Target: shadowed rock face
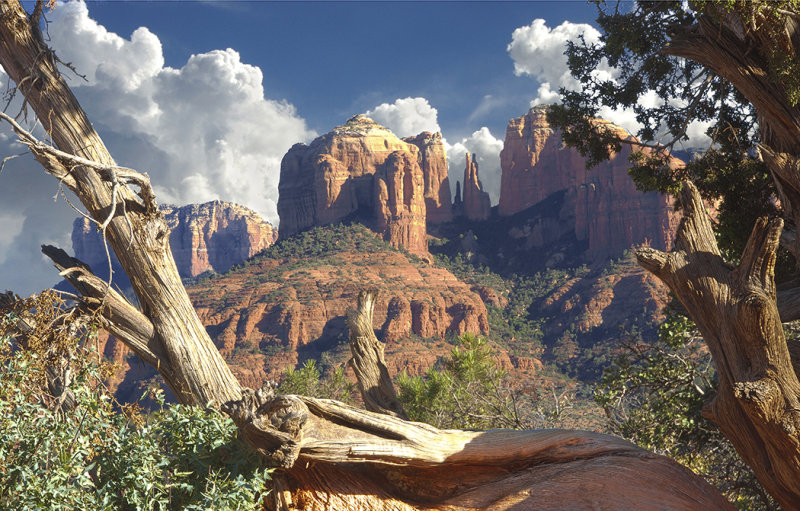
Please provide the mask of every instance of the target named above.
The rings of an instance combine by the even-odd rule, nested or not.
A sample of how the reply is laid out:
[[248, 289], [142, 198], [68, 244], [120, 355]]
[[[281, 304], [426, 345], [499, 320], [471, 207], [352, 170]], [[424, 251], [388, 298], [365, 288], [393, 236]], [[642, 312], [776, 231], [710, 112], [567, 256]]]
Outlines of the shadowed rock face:
[[[278, 211], [280, 218], [280, 234], [283, 238], [317, 225], [324, 225], [355, 217], [372, 227], [394, 246], [421, 255], [427, 255], [426, 226], [425, 176], [420, 163], [439, 172], [438, 152], [432, 140], [422, 155], [416, 145], [401, 140], [390, 131], [361, 114], [348, 120], [346, 124], [314, 140], [310, 145], [295, 144], [282, 159], [279, 189]], [[425, 153], [431, 161], [423, 159]]]
[[[568, 221], [578, 240], [588, 242], [587, 259], [595, 260], [647, 241], [656, 248], [668, 249], [679, 219], [673, 211], [671, 197], [656, 193], [641, 193], [628, 175], [630, 148], [626, 147], [608, 161], [587, 170], [586, 161], [576, 150], [565, 147], [562, 143], [560, 133], [550, 127], [546, 120], [546, 106], [533, 107], [526, 115], [509, 121], [501, 157], [502, 174], [499, 213], [503, 216], [511, 216], [540, 202], [557, 192], [565, 192], [565, 199], [559, 217]], [[605, 121], [597, 120], [609, 129], [618, 130], [625, 136], [629, 136], [623, 129]], [[679, 160], [675, 160], [676, 165], [682, 164]]]
[[441, 224], [452, 220], [451, 196], [448, 175], [446, 152], [442, 142], [441, 133], [431, 133], [426, 131], [414, 137], [407, 137], [402, 140], [418, 147], [419, 151], [419, 163], [423, 172], [424, 182], [424, 193], [426, 209], [427, 224]]
[[463, 206], [463, 213], [469, 220], [480, 221], [488, 219], [490, 215], [491, 209], [490, 197], [488, 193], [484, 192], [478, 174], [478, 168], [477, 155], [467, 153], [464, 175]]
[[[218, 201], [179, 207], [164, 204], [161, 209], [171, 230], [170, 245], [181, 278], [193, 277], [207, 271], [224, 272], [273, 244], [277, 239], [277, 230], [253, 211], [240, 205]], [[72, 236], [73, 249], [76, 257], [90, 265], [99, 276], [108, 276], [107, 263], [102, 239], [94, 225], [84, 218], [79, 218], [74, 221]], [[112, 264], [115, 274], [114, 281], [124, 288], [126, 283], [119, 263], [112, 252]]]

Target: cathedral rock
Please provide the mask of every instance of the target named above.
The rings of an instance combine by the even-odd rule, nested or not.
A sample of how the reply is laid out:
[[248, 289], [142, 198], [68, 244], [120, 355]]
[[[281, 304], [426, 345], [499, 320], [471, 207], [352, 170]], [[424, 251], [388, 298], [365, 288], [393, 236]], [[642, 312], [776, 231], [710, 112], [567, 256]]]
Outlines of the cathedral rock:
[[[280, 236], [284, 238], [311, 227], [355, 218], [372, 228], [393, 246], [423, 256], [428, 255], [426, 237], [427, 203], [433, 204], [436, 221], [445, 220], [450, 213], [449, 193], [446, 175], [446, 162], [440, 136], [425, 133], [404, 141], [395, 136], [391, 131], [362, 115], [357, 115], [327, 134], [320, 136], [308, 145], [296, 143], [284, 157], [281, 164], [278, 209], [280, 220]], [[445, 204], [441, 192], [447, 190]]]
[[[547, 106], [536, 106], [524, 115], [509, 122], [501, 158], [501, 192], [499, 202], [499, 213], [503, 216], [510, 216], [527, 209], [559, 192], [563, 194], [558, 220], [560, 227], [543, 226], [536, 235], [542, 238], [540, 243], [548, 243], [540, 233], [547, 231], [554, 233], [565, 228], [572, 230], [577, 240], [587, 243], [587, 255], [590, 260], [619, 253], [632, 245], [647, 242], [658, 249], [668, 249], [679, 219], [678, 214], [673, 211], [671, 197], [654, 192], [644, 193], [636, 189], [634, 182], [628, 174], [630, 147], [626, 146], [609, 160], [590, 169], [586, 169], [586, 159], [575, 150], [563, 145], [559, 131], [551, 128], [546, 119]], [[622, 136], [631, 137], [623, 129], [605, 121], [598, 120], [610, 129], [619, 130]]]

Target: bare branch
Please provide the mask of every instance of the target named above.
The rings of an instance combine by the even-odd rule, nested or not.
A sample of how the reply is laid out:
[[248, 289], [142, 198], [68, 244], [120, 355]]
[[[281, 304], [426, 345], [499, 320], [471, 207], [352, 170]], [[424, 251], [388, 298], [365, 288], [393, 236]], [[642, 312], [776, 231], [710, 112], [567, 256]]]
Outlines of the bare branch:
[[47, 162], [46, 167], [50, 173], [68, 183], [65, 177], [71, 173], [66, 170], [64, 163], [68, 163], [74, 166], [82, 166], [98, 171], [103, 178], [109, 181], [126, 184], [134, 184], [140, 188], [139, 197], [143, 200], [146, 210], [150, 213], [157, 212], [157, 205], [148, 174], [125, 167], [103, 164], [81, 157], [70, 154], [55, 148], [39, 140], [4, 112], [0, 112], [0, 118], [9, 123], [22, 142], [28, 146], [38, 159], [42, 156]]
[[407, 419], [406, 415], [398, 399], [384, 359], [384, 347], [374, 334], [372, 323], [373, 311], [377, 291], [371, 290], [360, 292], [358, 298], [358, 308], [348, 311], [347, 322], [350, 329], [350, 346], [353, 358], [349, 361], [357, 376], [359, 387], [367, 409], [375, 412], [384, 413]]

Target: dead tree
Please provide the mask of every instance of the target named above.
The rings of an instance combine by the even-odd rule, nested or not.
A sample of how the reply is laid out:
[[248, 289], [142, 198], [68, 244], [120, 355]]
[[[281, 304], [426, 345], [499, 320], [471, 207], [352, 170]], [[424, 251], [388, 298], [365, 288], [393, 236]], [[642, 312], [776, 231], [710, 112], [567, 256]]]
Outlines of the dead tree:
[[157, 368], [180, 402], [219, 407], [233, 418], [245, 440], [280, 470], [275, 475], [275, 509], [360, 509], [364, 510], [529, 508], [542, 509], [733, 509], [715, 489], [671, 460], [649, 453], [621, 439], [594, 433], [556, 430], [528, 431], [493, 430], [484, 432], [445, 430], [343, 405], [337, 402], [290, 395], [275, 395], [270, 388], [243, 389], [230, 371], [199, 320], [182, 285], [169, 249], [169, 230], [157, 206], [147, 175], [116, 165], [57, 69], [58, 61], [42, 41], [37, 15], [29, 17], [16, 0], [0, 0], [0, 62], [54, 143], [54, 147], [37, 140], [7, 115], [2, 116], [48, 172], [76, 194], [115, 252], [141, 305], [135, 308], [79, 262], [57, 249], [44, 247], [63, 275], [81, 294], [84, 307], [98, 309], [107, 329], [148, 363]]
[[373, 328], [373, 312], [377, 291], [371, 290], [360, 292], [358, 298], [358, 308], [348, 311], [347, 321], [350, 332], [350, 347], [353, 356], [350, 363], [357, 377], [358, 384], [366, 407], [370, 411], [389, 414], [404, 419], [408, 419], [399, 401], [385, 362], [383, 345], [376, 337]]

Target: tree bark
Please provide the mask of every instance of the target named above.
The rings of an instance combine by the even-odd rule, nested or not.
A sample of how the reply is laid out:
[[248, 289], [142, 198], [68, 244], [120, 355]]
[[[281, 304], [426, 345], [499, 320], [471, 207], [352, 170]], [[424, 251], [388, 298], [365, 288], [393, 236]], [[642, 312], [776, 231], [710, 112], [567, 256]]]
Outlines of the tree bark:
[[[58, 72], [56, 58], [43, 44], [37, 23], [31, 23], [17, 1], [0, 0], [0, 61], [61, 151], [39, 142], [7, 116], [3, 116], [46, 169], [79, 197], [91, 216], [103, 230], [129, 277], [142, 309], [138, 310], [78, 261], [49, 246], [43, 250], [83, 296], [85, 305], [99, 307], [109, 330], [159, 371], [182, 403], [218, 405], [236, 421], [243, 439], [280, 470], [275, 476], [274, 507], [280, 509], [505, 509], [513, 507], [544, 509], [733, 509], [715, 489], [671, 460], [647, 452], [617, 438], [593, 433], [566, 431], [445, 431], [384, 414], [367, 412], [332, 401], [275, 394], [270, 386], [254, 391], [240, 387], [201, 324], [182, 285], [168, 246], [168, 229], [157, 207], [147, 176], [116, 165]], [[126, 185], [139, 186], [138, 198]]]
[[366, 409], [375, 412], [384, 413], [404, 419], [408, 418], [399, 400], [385, 363], [383, 344], [376, 337], [373, 328], [373, 312], [376, 295], [376, 290], [360, 292], [358, 298], [358, 308], [348, 311], [347, 320], [350, 332], [350, 348], [353, 356], [350, 363], [357, 377], [358, 383]]
[[425, 424], [405, 421], [392, 416], [360, 410], [335, 401], [296, 396], [275, 395], [264, 389], [254, 392], [246, 390], [244, 400], [226, 409], [248, 441], [266, 447], [261, 453], [284, 469], [272, 475], [276, 482], [274, 509], [322, 510], [335, 509], [380, 510], [442, 509], [454, 510], [499, 509], [583, 510], [594, 509], [734, 509], [715, 489], [673, 461], [641, 449], [621, 439], [597, 433], [560, 430], [515, 431], [511, 430], [472, 431], [440, 430]]
[[[710, 224], [693, 186], [686, 183], [682, 197], [687, 215], [679, 230], [675, 250], [668, 255], [644, 248], [637, 252], [640, 263], [664, 281], [684, 305], [707, 341], [719, 374], [720, 384], [718, 395], [707, 408], [707, 415], [715, 421], [772, 496], [786, 509], [800, 509], [800, 384], [783, 331], [781, 322], [800, 318], [800, 289], [776, 291], [773, 277], [775, 256], [783, 221], [762, 219], [756, 224], [738, 267], [732, 269], [722, 261]], [[729, 81], [756, 109], [761, 140], [759, 151], [776, 184], [785, 215], [800, 226], [800, 109], [791, 103], [786, 87], [769, 72], [767, 56], [776, 47], [795, 58], [800, 54], [800, 27], [795, 17], [783, 16], [785, 38], [778, 41], [765, 30], [759, 30], [758, 22], [748, 23], [735, 12], [700, 14], [697, 23], [689, 27], [675, 29], [663, 52], [698, 62]], [[793, 235], [792, 253], [800, 254], [800, 237]], [[800, 355], [796, 342], [791, 351]]]
[[719, 376], [719, 387], [715, 397], [704, 409], [704, 415], [714, 421], [754, 472], [763, 486], [786, 509], [797, 509], [800, 496], [800, 385], [792, 364], [776, 303], [776, 291], [773, 275], [776, 252], [783, 223], [781, 219], [759, 219], [753, 230], [738, 266], [732, 267], [723, 260], [717, 246], [710, 219], [695, 186], [685, 181], [681, 197], [685, 215], [679, 228], [673, 252], [664, 253], [648, 247], [637, 250], [638, 262], [667, 284], [689, 313], [709, 346]]
[[[182, 285], [169, 246], [169, 228], [157, 208], [147, 176], [117, 166], [57, 69], [57, 62], [51, 50], [43, 45], [38, 23], [31, 23], [24, 9], [17, 1], [4, 0], [0, 4], [0, 62], [18, 88], [48, 134], [60, 151], [94, 162], [95, 168], [58, 157], [41, 145], [28, 144], [38, 161], [75, 194], [99, 226], [111, 218], [105, 230], [109, 243], [129, 277], [143, 312], [153, 327], [153, 344], [158, 346], [164, 356], [157, 367], [166, 378], [166, 372], [173, 372], [175, 377], [171, 384], [179, 401], [194, 404], [220, 403], [241, 398], [240, 387], [202, 325]], [[139, 198], [126, 186], [125, 181], [135, 182], [140, 187]]]

